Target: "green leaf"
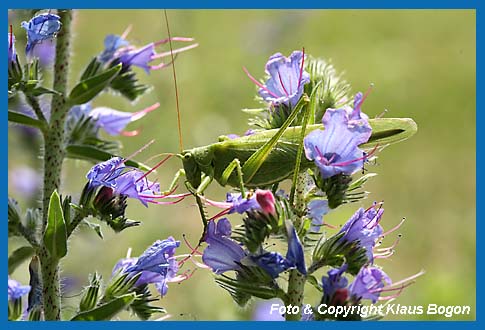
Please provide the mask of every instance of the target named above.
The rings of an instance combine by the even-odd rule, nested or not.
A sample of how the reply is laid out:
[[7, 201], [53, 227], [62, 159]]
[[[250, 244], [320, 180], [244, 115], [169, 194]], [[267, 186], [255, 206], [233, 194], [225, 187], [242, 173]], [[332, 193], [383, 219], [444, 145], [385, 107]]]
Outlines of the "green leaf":
[[409, 138], [417, 132], [417, 125], [411, 118], [377, 118], [375, 119], [369, 119], [369, 123], [372, 128], [372, 134], [367, 143], [360, 145], [361, 148], [369, 148], [377, 146], [381, 147], [390, 144], [400, 142]]
[[136, 297], [136, 293], [131, 293], [119, 297], [114, 299], [109, 302], [91, 310], [79, 313], [70, 320], [72, 321], [90, 321], [109, 320], [122, 310], [130, 305], [134, 301]]
[[75, 86], [72, 90], [69, 96], [69, 102], [71, 106], [79, 104], [83, 104], [90, 101], [108, 86], [111, 82], [118, 74], [121, 69], [122, 65], [121, 63], [97, 75], [82, 81]]
[[[113, 157], [116, 157], [116, 155], [110, 153], [88, 145], [78, 145], [72, 144], [67, 146], [67, 157], [74, 159], [78, 159], [87, 160], [95, 162], [100, 162], [105, 161]], [[128, 160], [125, 164], [128, 166], [136, 167], [144, 171], [149, 171], [151, 168], [146, 165], [137, 162], [132, 160]]]
[[86, 80], [96, 75], [99, 71], [101, 67], [102, 63], [99, 61], [98, 61], [97, 57], [94, 57], [88, 65], [84, 71], [80, 79], [82, 81]]
[[8, 261], [8, 274], [12, 274], [19, 265], [34, 254], [35, 250], [32, 247], [28, 246], [23, 246], [25, 247], [21, 247], [16, 250], [9, 256]]
[[61, 95], [61, 93], [57, 91], [43, 87], [44, 86], [38, 86], [29, 91], [27, 91], [25, 92], [35, 97], [45, 94], [48, 94]]
[[67, 251], [67, 240], [66, 225], [64, 219], [60, 198], [56, 190], [52, 194], [50, 198], [49, 206], [48, 211], [48, 219], [47, 224], [44, 235], [44, 243], [52, 258], [55, 259], [60, 259], [66, 255]]
[[43, 130], [46, 128], [44, 124], [40, 121], [24, 114], [8, 110], [8, 121], [40, 129]]

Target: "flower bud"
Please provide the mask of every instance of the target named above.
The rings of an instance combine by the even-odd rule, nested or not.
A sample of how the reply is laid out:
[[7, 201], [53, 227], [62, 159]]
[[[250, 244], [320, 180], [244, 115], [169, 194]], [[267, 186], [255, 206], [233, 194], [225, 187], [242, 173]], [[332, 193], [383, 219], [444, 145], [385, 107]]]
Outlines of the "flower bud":
[[257, 191], [256, 189], [256, 199], [259, 204], [261, 207], [264, 213], [272, 215], [274, 215], [276, 211], [275, 208], [275, 199], [271, 191], [267, 190], [262, 190], [258, 189]]

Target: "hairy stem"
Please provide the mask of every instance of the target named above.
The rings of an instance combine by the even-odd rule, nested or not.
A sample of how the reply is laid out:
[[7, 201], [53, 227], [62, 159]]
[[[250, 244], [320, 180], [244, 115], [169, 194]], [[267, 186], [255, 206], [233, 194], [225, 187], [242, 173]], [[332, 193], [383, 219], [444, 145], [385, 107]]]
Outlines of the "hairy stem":
[[[306, 281], [305, 275], [301, 274], [297, 269], [292, 269], [289, 274], [287, 298], [286, 305], [298, 306], [300, 309], [300, 313], [296, 314], [291, 314], [287, 313], [285, 317], [287, 321], [297, 321], [301, 319], [301, 308], [303, 303], [304, 293], [304, 289]], [[295, 210], [297, 215], [294, 224], [297, 231], [302, 221], [302, 218], [305, 213], [305, 207], [304, 194], [306, 179], [306, 173], [299, 173], [295, 185]]]
[[[44, 132], [44, 178], [43, 201], [43, 217], [42, 232], [44, 232], [47, 222], [49, 199], [54, 190], [59, 189], [60, 183], [62, 164], [65, 155], [64, 144], [64, 124], [67, 113], [69, 109], [66, 98], [70, 50], [70, 42], [72, 14], [72, 10], [63, 10], [58, 13], [61, 19], [62, 24], [62, 28], [57, 36], [56, 49], [56, 58], [54, 68], [54, 76], [53, 89], [61, 93], [58, 95], [54, 95], [52, 99], [50, 120], [48, 129]], [[50, 257], [46, 248], [43, 244], [40, 249], [39, 256], [41, 264], [41, 269], [43, 289], [43, 300], [44, 316], [46, 320], [60, 320], [60, 295], [59, 272], [58, 260]]]
[[44, 123], [46, 123], [46, 119], [40, 106], [38, 101], [35, 97], [26, 95], [26, 99], [34, 111], [38, 119]]

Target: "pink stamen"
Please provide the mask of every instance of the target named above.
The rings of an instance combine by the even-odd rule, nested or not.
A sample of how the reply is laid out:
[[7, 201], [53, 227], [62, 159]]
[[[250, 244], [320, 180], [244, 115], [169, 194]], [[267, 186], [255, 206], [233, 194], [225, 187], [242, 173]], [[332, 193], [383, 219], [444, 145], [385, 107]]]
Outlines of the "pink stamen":
[[[178, 41], [187, 42], [194, 41], [194, 39], [193, 38], [179, 37], [171, 37], [173, 38], [168, 38], [160, 40], [156, 42], [154, 42], [154, 46], [158, 46], [166, 43], [170, 41]], [[131, 28], [131, 25], [130, 26]]]
[[390, 257], [394, 254], [394, 250], [393, 250], [380, 254], [375, 254], [373, 255], [375, 259], [386, 259]]
[[184, 199], [185, 198], [181, 198], [175, 201], [165, 202], [150, 200], [148, 200], [148, 202], [159, 205], [173, 205], [178, 203]]
[[[393, 284], [388, 286], [389, 287], [394, 287], [402, 284], [408, 282], [412, 281], [421, 276], [425, 274], [425, 271], [423, 270], [419, 271], [421, 272], [416, 273], [416, 274], [402, 280], [394, 283]], [[408, 285], [414, 283], [412, 282], [410, 283], [406, 284]]]
[[271, 96], [275, 98], [279, 98], [279, 96], [270, 91], [268, 88], [258, 81], [253, 77], [251, 75], [245, 67], [243, 67], [243, 69], [246, 74], [253, 83], [254, 83], [259, 87], [263, 89], [268, 92]]
[[228, 202], [221, 202], [213, 201], [204, 197], [205, 196], [200, 196], [200, 198], [204, 200], [208, 204], [212, 206], [225, 209], [227, 208], [231, 208], [233, 204]]
[[304, 64], [305, 54], [305, 49], [303, 46], [302, 51], [303, 55], [302, 58], [302, 62], [300, 68], [300, 72], [298, 84], [297, 91], [300, 88], [301, 84], [302, 77]]
[[338, 227], [333, 225], [327, 224], [329, 223], [325, 223], [322, 225], [330, 228], [333, 229], [338, 229]]
[[155, 142], [155, 139], [152, 139], [146, 144], [138, 150], [136, 151], [132, 154], [123, 160], [122, 164], [126, 163], [126, 162], [134, 157], [138, 154], [145, 150], [146, 148]]
[[212, 220], [210, 221], [215, 220], [224, 215], [228, 214], [231, 209], [232, 208], [228, 208], [218, 213], [209, 219]]
[[356, 107], [358, 107], [362, 106], [362, 105], [372, 90], [373, 88], [373, 84], [371, 84], [363, 96], [360, 102]]
[[279, 71], [278, 70], [278, 75], [280, 83], [287, 97], [289, 97], [289, 95], [284, 85]]
[[137, 182], [146, 177], [151, 173], [154, 171], [169, 159], [173, 156], [172, 155], [168, 155], [163, 159], [156, 165], [148, 171], [135, 182]]
[[403, 218], [398, 225], [397, 225], [391, 229], [386, 232], [382, 234], [382, 236], [386, 236], [391, 233], [395, 231], [401, 227], [404, 222], [405, 222], [406, 218]]
[[134, 121], [138, 120], [145, 116], [147, 114], [157, 109], [160, 105], [158, 102], [140, 111], [133, 113], [131, 117], [131, 120]]
[[131, 137], [136, 136], [140, 133], [141, 129], [137, 129], [139, 130], [127, 131], [122, 131], [120, 134], [126, 137]]
[[346, 166], [355, 162], [367, 159], [368, 158], [373, 155], [376, 151], [378, 147], [378, 145], [376, 145], [373, 150], [369, 153], [361, 157], [357, 158], [353, 160], [348, 161], [340, 163], [332, 164], [332, 166]]
[[392, 250], [397, 246], [400, 241], [400, 237], [398, 237], [392, 245], [388, 247], [384, 248], [378, 248], [374, 250], [381, 252], [385, 252], [391, 250]]
[[126, 39], [126, 38], [130, 32], [132, 28], [132, 24], [128, 25], [128, 26], [122, 34], [121, 37], [122, 39]]
[[201, 255], [203, 254], [196, 249], [198, 248], [193, 248], [187, 239], [185, 234], [183, 234], [183, 239], [185, 243], [189, 248], [191, 250], [191, 254], [189, 255], [199, 254], [197, 255]]
[[[194, 44], [173, 50], [173, 54], [177, 54], [197, 47], [200, 45], [197, 43]], [[172, 52], [168, 51], [166, 52], [164, 52], [156, 54], [151, 57], [152, 60], [155, 59], [161, 58], [172, 55]]]

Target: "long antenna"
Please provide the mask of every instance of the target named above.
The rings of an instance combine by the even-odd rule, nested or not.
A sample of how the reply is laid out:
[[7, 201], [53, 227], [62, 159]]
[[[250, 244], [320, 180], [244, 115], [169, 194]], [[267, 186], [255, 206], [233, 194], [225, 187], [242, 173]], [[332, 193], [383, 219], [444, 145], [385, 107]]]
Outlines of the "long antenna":
[[174, 59], [174, 52], [173, 52], [171, 36], [169, 25], [168, 17], [166, 9], [164, 9], [164, 12], [169, 43], [171, 59], [172, 66], [175, 91], [176, 104], [177, 116], [178, 131], [179, 139], [179, 152], [183, 152], [184, 148], [183, 147], [182, 135], [181, 126], [181, 116], [179, 104], [179, 98], [177, 84], [176, 73]]

